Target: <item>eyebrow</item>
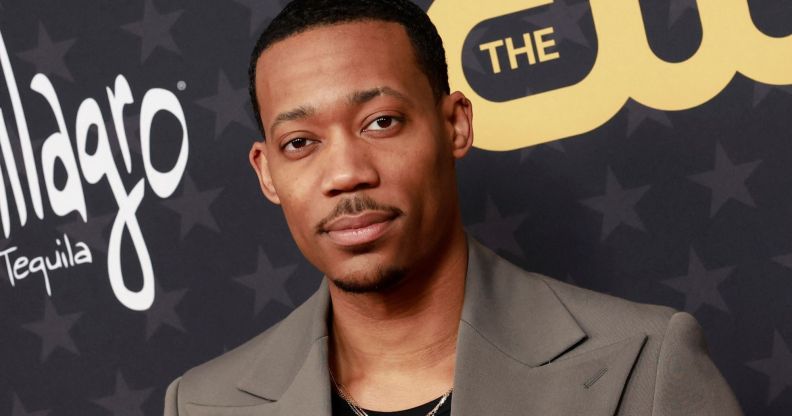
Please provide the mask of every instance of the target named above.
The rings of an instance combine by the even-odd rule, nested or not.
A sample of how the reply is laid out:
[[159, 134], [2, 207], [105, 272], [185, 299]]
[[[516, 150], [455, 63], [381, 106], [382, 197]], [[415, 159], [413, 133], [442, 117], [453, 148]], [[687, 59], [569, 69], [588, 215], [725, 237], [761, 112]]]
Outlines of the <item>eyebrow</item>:
[[398, 91], [386, 86], [354, 92], [348, 95], [349, 103], [358, 105], [363, 104], [381, 95], [385, 95], [393, 97], [410, 104], [411, 102], [406, 96]]
[[[379, 96], [386, 95], [396, 98], [408, 104], [412, 104], [407, 96], [392, 88], [385, 86], [352, 92], [347, 96], [350, 105], [361, 105], [370, 101]], [[277, 126], [283, 122], [300, 120], [310, 117], [316, 113], [316, 108], [309, 105], [302, 105], [291, 110], [278, 114], [270, 128], [271, 132]]]
[[316, 109], [311, 106], [300, 106], [296, 108], [286, 112], [281, 113], [276, 116], [275, 120], [269, 130], [274, 130], [276, 126], [284, 122], [289, 121], [293, 121], [306, 118], [316, 113]]

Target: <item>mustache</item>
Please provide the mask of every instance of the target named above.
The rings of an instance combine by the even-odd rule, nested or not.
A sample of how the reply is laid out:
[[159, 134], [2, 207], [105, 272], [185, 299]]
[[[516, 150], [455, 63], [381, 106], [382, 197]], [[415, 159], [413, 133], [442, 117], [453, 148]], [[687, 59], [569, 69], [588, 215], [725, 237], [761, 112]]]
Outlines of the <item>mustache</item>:
[[355, 195], [354, 197], [342, 199], [329, 214], [317, 223], [315, 230], [317, 234], [324, 233], [326, 224], [343, 215], [354, 215], [366, 211], [382, 211], [391, 212], [397, 215], [403, 214], [403, 211], [396, 207], [388, 205], [381, 204], [372, 198], [366, 195]]

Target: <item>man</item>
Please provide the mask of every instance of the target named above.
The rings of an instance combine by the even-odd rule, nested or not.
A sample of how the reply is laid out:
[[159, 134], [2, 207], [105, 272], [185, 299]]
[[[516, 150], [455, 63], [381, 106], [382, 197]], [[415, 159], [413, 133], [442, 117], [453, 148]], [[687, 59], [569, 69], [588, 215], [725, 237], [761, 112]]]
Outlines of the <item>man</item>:
[[387, 413], [394, 415], [654, 415], [741, 414], [737, 402], [707, 354], [700, 328], [690, 315], [659, 306], [642, 305], [576, 288], [543, 276], [522, 271], [480, 245], [463, 232], [455, 178], [455, 161], [465, 156], [473, 143], [472, 104], [459, 92], [450, 93], [442, 43], [427, 15], [407, 0], [295, 0], [264, 31], [251, 58], [251, 92], [264, 137], [253, 145], [249, 156], [265, 197], [282, 207], [292, 235], [306, 258], [326, 275], [317, 292], [280, 323], [231, 352], [189, 371], [167, 389], [165, 415], [358, 415]]

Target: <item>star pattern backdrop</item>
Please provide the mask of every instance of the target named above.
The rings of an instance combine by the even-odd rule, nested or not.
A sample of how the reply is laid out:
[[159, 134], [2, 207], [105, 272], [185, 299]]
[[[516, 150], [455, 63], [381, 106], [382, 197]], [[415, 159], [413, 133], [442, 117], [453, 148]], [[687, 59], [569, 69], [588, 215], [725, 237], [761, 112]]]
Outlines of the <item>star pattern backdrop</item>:
[[[114, 126], [105, 91], [120, 73], [129, 81], [135, 102], [122, 113], [132, 164], [126, 172], [115, 128], [108, 128], [110, 146], [126, 190], [144, 175], [140, 137], [140, 99], [149, 88], [171, 90], [182, 105], [188, 125], [190, 151], [186, 170], [172, 196], [157, 200], [149, 189], [136, 214], [150, 253], [155, 277], [155, 302], [145, 311], [131, 311], [116, 300], [107, 277], [108, 240], [119, 209], [108, 186], [85, 186], [87, 222], [75, 213], [56, 216], [46, 203], [43, 220], [29, 211], [26, 225], [12, 222], [10, 237], [0, 241], [0, 251], [17, 246], [0, 267], [0, 415], [159, 415], [167, 383], [189, 368], [231, 349], [282, 319], [316, 289], [322, 275], [300, 256], [279, 209], [265, 201], [246, 159], [249, 146], [257, 135], [247, 95], [247, 60], [257, 35], [285, 4], [276, 0], [235, 0], [198, 3], [183, 0], [59, 1], [0, 0], [0, 26], [26, 112], [34, 155], [57, 126], [51, 107], [28, 86], [35, 73], [46, 74], [58, 94], [68, 132], [74, 134], [76, 113], [81, 101], [92, 96], [99, 102], [107, 126]], [[792, 86], [761, 85], [738, 74], [718, 96], [697, 108], [675, 112], [657, 111], [630, 100], [616, 116], [590, 133], [508, 152], [474, 151], [457, 166], [464, 221], [470, 233], [517, 265], [584, 287], [637, 301], [668, 305], [694, 314], [703, 326], [711, 353], [748, 415], [787, 415], [792, 413], [792, 157]], [[559, 48], [576, 65], [546, 79], [513, 75], [507, 84], [487, 83], [488, 56], [466, 50], [462, 56], [467, 77], [497, 100], [554, 88], [559, 80], [584, 74], [596, 55], [597, 41], [587, 0], [558, 0], [541, 12], [514, 15], [499, 23], [483, 22], [469, 36], [473, 43], [553, 23]], [[695, 0], [641, 1], [648, 37], [655, 54], [677, 62], [693, 54], [702, 36]], [[66, 236], [91, 248], [91, 263], [50, 271], [51, 297], [39, 273], [15, 281], [5, 264], [17, 257], [46, 255]], [[785, 0], [750, 1], [754, 23], [771, 37], [792, 35], [792, 3]], [[178, 152], [179, 126], [156, 120], [152, 132], [154, 166], [171, 164]], [[19, 137], [7, 83], [0, 93], [0, 105], [17, 155]], [[143, 285], [134, 255], [121, 262], [130, 289]], [[64, 170], [56, 166], [54, 182], [63, 185]], [[135, 251], [128, 242], [122, 242], [124, 253]], [[0, 172], [8, 179], [5, 159]], [[17, 218], [11, 193], [12, 220]], [[419, 1], [426, 10], [432, 1]]]

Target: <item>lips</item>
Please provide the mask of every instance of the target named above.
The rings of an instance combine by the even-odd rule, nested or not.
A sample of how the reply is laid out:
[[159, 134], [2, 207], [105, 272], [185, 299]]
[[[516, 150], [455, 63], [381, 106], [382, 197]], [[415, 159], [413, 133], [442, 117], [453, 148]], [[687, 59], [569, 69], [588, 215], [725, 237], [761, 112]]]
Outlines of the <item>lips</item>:
[[330, 239], [336, 244], [347, 247], [352, 247], [370, 243], [376, 241], [386, 232], [392, 221], [397, 215], [396, 213], [383, 211], [368, 211], [361, 214], [353, 216], [341, 216], [330, 222], [324, 226], [324, 230]]

